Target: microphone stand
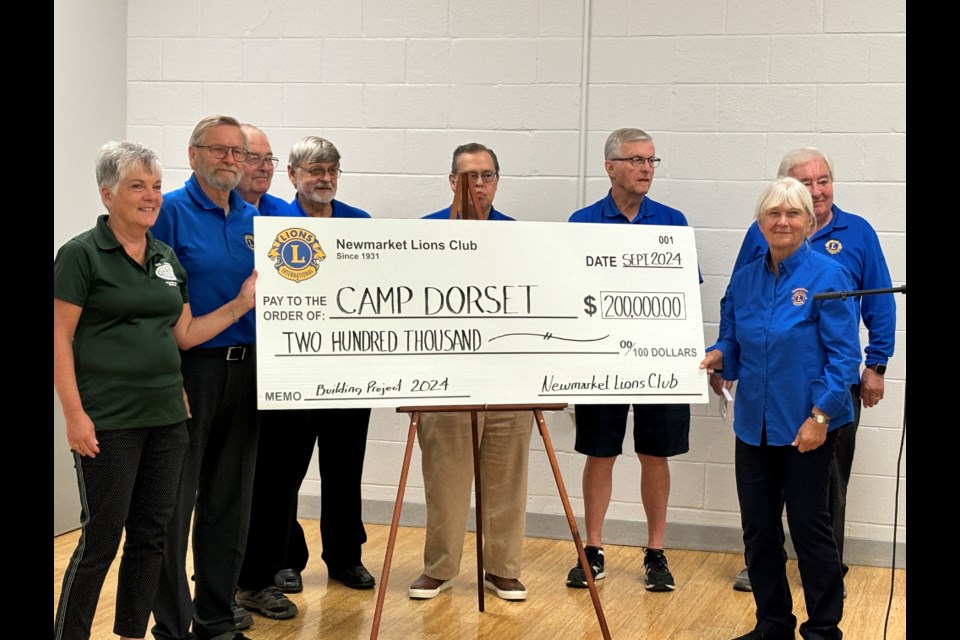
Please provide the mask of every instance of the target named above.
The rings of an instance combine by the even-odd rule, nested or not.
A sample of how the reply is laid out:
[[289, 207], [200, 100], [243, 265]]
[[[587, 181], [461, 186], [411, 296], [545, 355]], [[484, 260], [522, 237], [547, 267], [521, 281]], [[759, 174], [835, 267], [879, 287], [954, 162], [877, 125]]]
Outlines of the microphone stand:
[[[903, 430], [902, 428], [900, 448], [897, 461], [895, 498], [893, 528], [892, 560], [890, 589], [885, 620], [883, 637], [887, 638], [887, 630], [892, 603], [893, 593], [895, 584], [896, 550], [900, 481], [900, 467], [904, 447], [907, 416], [906, 411], [906, 385], [904, 380]], [[906, 294], [906, 283], [898, 287], [849, 291], [817, 293], [812, 296], [814, 300], [840, 299], [845, 300], [849, 297], [861, 297], [867, 295], [872, 295], [896, 293]]]

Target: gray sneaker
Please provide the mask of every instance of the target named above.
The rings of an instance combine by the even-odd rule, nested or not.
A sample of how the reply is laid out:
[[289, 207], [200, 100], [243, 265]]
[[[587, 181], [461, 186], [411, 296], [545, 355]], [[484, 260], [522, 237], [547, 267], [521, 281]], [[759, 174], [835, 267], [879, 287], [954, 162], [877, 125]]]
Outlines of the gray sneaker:
[[234, 621], [234, 627], [236, 631], [248, 629], [253, 626], [254, 622], [252, 614], [247, 610], [242, 607], [234, 600], [234, 601], [231, 605]]
[[297, 606], [275, 586], [270, 586], [258, 591], [246, 590], [238, 590], [236, 598], [239, 605], [250, 611], [268, 618], [281, 620], [294, 617], [298, 612]]
[[733, 589], [738, 591], [747, 592], [752, 592], [752, 587], [748, 573], [748, 570], [745, 566], [744, 569], [738, 573], [733, 582]]

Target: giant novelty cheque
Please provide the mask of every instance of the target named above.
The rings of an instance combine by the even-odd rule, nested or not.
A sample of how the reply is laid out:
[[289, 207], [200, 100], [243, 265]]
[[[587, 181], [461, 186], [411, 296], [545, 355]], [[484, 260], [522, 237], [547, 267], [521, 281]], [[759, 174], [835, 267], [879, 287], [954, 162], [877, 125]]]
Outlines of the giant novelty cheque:
[[685, 227], [456, 220], [330, 219], [262, 217], [256, 219], [258, 405], [260, 409], [498, 404], [597, 403], [707, 403], [706, 374], [698, 368], [704, 346], [694, 232]]

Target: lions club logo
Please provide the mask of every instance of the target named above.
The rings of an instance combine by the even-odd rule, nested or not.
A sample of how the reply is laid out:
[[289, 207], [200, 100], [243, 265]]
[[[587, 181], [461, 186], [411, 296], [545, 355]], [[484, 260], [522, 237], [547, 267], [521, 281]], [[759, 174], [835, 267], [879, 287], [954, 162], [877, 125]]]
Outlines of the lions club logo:
[[798, 288], [793, 290], [791, 295], [792, 303], [796, 306], [800, 306], [804, 305], [808, 298], [808, 290], [805, 288]]
[[836, 255], [838, 253], [842, 250], [842, 245], [840, 241], [835, 239], [829, 239], [825, 244], [825, 248], [828, 253], [832, 255]]
[[282, 231], [276, 236], [268, 253], [268, 257], [273, 261], [275, 268], [281, 277], [297, 283], [310, 278], [317, 274], [319, 264], [326, 256], [319, 243], [314, 233], [302, 228], [291, 228]]

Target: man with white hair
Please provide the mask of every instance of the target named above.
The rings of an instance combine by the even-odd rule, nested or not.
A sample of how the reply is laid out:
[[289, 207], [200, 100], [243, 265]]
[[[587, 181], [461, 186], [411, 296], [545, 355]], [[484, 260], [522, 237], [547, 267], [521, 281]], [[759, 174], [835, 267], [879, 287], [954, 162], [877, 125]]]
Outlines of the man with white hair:
[[[262, 412], [262, 425], [247, 551], [238, 582], [237, 602], [246, 609], [272, 619], [288, 619], [298, 614], [298, 607], [283, 593], [303, 590], [295, 579], [305, 567], [309, 554], [297, 519], [298, 493], [316, 447], [318, 454], [321, 489], [320, 531], [323, 551], [321, 557], [327, 566], [329, 578], [353, 589], [372, 589], [376, 581], [362, 563], [361, 550], [367, 539], [362, 517], [361, 484], [370, 408], [337, 408], [333, 409], [303, 409]], [[340, 173], [340, 154], [333, 142], [317, 136], [306, 136], [294, 145], [289, 153], [288, 176], [298, 192], [286, 211], [273, 215], [322, 218], [370, 218], [370, 214], [335, 199]]]
[[289, 204], [281, 198], [269, 194], [275, 170], [279, 163], [279, 158], [273, 154], [269, 139], [263, 131], [251, 124], [245, 123], [240, 125], [247, 139], [247, 148], [248, 154], [243, 166], [243, 175], [237, 189], [243, 199], [258, 209], [260, 214], [270, 216], [287, 215]]
[[[156, 640], [241, 640], [246, 637], [237, 630], [231, 606], [247, 537], [259, 425], [256, 403], [255, 316], [253, 309], [233, 319], [233, 325], [211, 340], [181, 353], [181, 368], [191, 413], [186, 427], [191, 439], [182, 466], [175, 509], [168, 525], [161, 573], [153, 608], [156, 624], [152, 630]], [[254, 269], [253, 219], [257, 212], [235, 189], [243, 174], [243, 163], [248, 159], [247, 142], [239, 122], [230, 116], [216, 115], [202, 119], [191, 134], [188, 150], [192, 175], [183, 188], [165, 194], [161, 212], [153, 229], [155, 237], [173, 248], [188, 275], [191, 307], [195, 315], [205, 314], [229, 301]], [[186, 556], [192, 516], [194, 597], [186, 571]]]

